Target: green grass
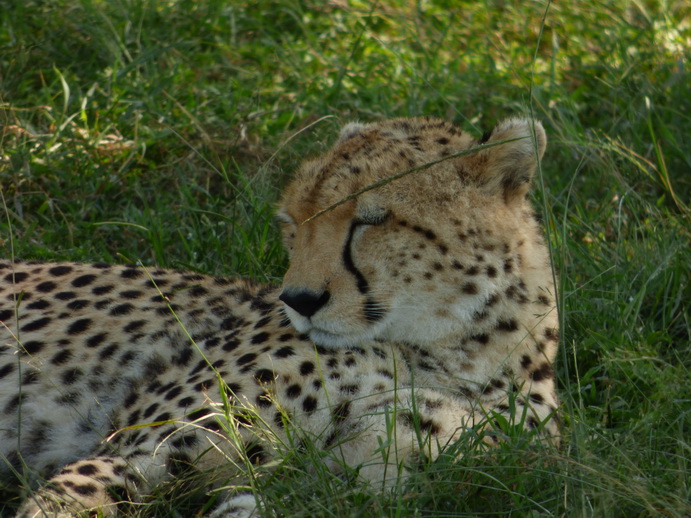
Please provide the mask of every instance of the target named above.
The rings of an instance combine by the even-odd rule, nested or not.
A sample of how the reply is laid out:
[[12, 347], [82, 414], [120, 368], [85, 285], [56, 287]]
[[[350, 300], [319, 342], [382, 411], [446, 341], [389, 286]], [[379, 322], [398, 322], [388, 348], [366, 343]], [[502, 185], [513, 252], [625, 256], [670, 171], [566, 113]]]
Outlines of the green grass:
[[[0, 2], [0, 257], [145, 263], [277, 281], [287, 265], [270, 215], [280, 187], [302, 158], [327, 148], [342, 122], [427, 114], [445, 117], [478, 134], [506, 116], [532, 113], [543, 121], [551, 138], [535, 198], [548, 227], [561, 286], [562, 346], [558, 367], [566, 443], [560, 452], [545, 452], [517, 437], [497, 452], [483, 453], [465, 444], [420, 471], [390, 495], [372, 494], [334, 479], [318, 465], [318, 453], [288, 457], [276, 476], [266, 473], [256, 480], [267, 508], [289, 516], [690, 516], [689, 466], [691, 426], [689, 285], [691, 161], [691, 72], [691, 15], [684, 1], [539, 2], [367, 1], [336, 2], [277, 0], [271, 1], [13, 0]], [[144, 515], [186, 516], [206, 505], [204, 494], [171, 485], [146, 510]], [[2, 516], [12, 514], [14, 500], [0, 506]]]

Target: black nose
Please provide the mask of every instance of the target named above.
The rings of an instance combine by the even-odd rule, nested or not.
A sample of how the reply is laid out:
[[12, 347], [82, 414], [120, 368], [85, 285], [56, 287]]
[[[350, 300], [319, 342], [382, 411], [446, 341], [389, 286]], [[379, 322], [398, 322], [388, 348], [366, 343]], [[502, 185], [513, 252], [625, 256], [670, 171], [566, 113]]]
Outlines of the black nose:
[[327, 303], [330, 297], [330, 293], [326, 290], [320, 293], [315, 293], [304, 290], [298, 291], [284, 290], [279, 297], [280, 300], [303, 316], [310, 318], [314, 314]]

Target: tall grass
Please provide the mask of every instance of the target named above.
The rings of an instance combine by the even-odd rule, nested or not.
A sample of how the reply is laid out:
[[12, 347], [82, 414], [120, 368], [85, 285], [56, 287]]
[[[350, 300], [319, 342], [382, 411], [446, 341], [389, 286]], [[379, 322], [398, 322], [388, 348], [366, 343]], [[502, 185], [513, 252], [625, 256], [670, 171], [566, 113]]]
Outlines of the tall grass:
[[[0, 256], [53, 260], [135, 262], [278, 281], [286, 265], [270, 215], [280, 187], [302, 158], [326, 148], [342, 122], [427, 114], [449, 118], [477, 135], [505, 116], [532, 113], [543, 121], [551, 138], [535, 198], [547, 226], [559, 275], [563, 339], [558, 368], [566, 444], [560, 452], [544, 452], [516, 437], [497, 452], [483, 453], [463, 443], [434, 463], [425, 466], [392, 494], [376, 495], [335, 479], [319, 467], [319, 451], [288, 457], [277, 472], [256, 479], [268, 514], [299, 516], [690, 516], [689, 477], [691, 326], [689, 311], [691, 127], [688, 58], [691, 48], [691, 17], [684, 1], [541, 2], [369, 1], [332, 2], [285, 0], [227, 2], [179, 0], [65, 0], [53, 1], [0, 1], [0, 213]], [[182, 516], [205, 508], [207, 497], [172, 484], [152, 500], [144, 515]], [[10, 514], [18, 501], [8, 487], [0, 513]]]

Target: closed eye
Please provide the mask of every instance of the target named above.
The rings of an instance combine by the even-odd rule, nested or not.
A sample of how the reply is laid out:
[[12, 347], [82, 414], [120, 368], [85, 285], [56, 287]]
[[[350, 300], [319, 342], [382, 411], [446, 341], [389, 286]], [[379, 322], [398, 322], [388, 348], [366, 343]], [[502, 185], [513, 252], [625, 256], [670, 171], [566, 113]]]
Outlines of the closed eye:
[[391, 211], [381, 208], [371, 208], [363, 211], [356, 216], [354, 223], [357, 225], [370, 225], [374, 226], [383, 224], [391, 218]]
[[283, 225], [286, 224], [295, 227], [295, 223], [294, 219], [281, 209], [280, 209], [275, 213], [274, 217], [277, 222]]

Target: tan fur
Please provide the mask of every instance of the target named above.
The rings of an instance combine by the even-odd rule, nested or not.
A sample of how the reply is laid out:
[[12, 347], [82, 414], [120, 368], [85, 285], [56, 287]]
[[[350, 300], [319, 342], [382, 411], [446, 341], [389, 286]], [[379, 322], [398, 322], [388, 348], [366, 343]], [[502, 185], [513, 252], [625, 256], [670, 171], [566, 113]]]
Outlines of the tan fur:
[[[519, 139], [466, 156], [450, 159], [365, 193], [307, 222], [316, 213], [374, 182], [477, 145], [478, 141], [446, 122], [424, 118], [347, 125], [333, 149], [303, 165], [285, 191], [278, 211], [291, 261], [282, 289], [236, 280], [120, 266], [22, 262], [0, 263], [0, 454], [0, 475], [9, 476], [8, 466], [51, 481], [21, 509], [19, 516], [70, 516], [87, 508], [113, 515], [118, 499], [140, 501], [152, 487], [186, 464], [217, 472], [210, 486], [224, 486], [243, 479], [233, 463], [245, 452], [256, 463], [282, 454], [287, 428], [327, 452], [325, 460], [334, 470], [347, 463], [378, 488], [395, 483], [396, 463], [420, 454], [419, 431], [429, 439], [425, 452], [432, 455], [472, 427], [490, 443], [502, 436], [492, 421], [497, 413], [555, 440], [558, 430], [552, 417], [557, 407], [552, 366], [558, 337], [553, 279], [546, 247], [526, 194], [547, 141], [541, 124], [514, 118], [499, 125], [486, 142]], [[224, 499], [215, 516], [252, 516], [255, 498], [243, 494]], [[383, 437], [392, 437], [388, 467], [381, 452]], [[221, 393], [226, 393], [231, 408], [225, 407]]]

